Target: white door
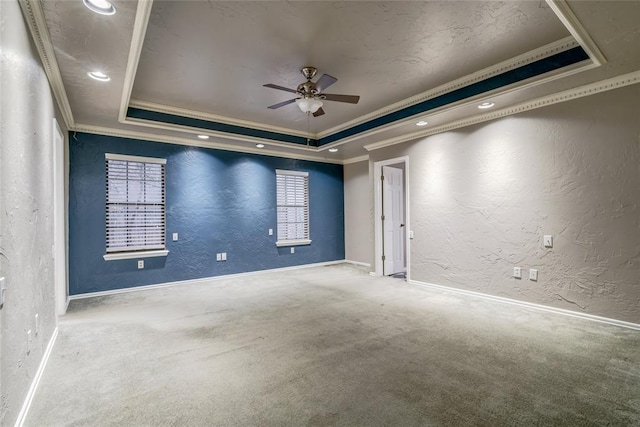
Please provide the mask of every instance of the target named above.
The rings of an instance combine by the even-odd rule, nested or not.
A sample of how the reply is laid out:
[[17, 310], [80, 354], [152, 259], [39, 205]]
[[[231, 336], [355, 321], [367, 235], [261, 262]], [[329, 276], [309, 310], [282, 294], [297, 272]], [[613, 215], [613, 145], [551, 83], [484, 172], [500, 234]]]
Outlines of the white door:
[[55, 289], [56, 309], [57, 315], [61, 315], [66, 312], [68, 297], [66, 278], [66, 241], [65, 237], [64, 180], [64, 138], [56, 120], [53, 118], [53, 169], [54, 177], [53, 181], [54, 209], [54, 246], [53, 250], [54, 264]]
[[404, 194], [403, 171], [402, 169], [386, 166], [382, 166], [382, 172], [384, 177], [382, 188], [383, 196], [382, 200], [384, 221], [383, 219], [383, 246], [384, 252], [383, 275], [389, 275], [405, 271], [404, 252], [405, 252], [404, 241], [405, 226], [404, 221]]

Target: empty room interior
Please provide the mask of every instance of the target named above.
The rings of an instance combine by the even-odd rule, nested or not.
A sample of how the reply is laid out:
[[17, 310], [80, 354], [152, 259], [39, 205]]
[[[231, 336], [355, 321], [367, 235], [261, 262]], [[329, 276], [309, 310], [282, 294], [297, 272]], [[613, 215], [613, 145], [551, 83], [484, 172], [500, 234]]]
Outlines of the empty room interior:
[[640, 1], [355, 1], [1, 0], [0, 5], [0, 426], [396, 425], [401, 426], [640, 426]]

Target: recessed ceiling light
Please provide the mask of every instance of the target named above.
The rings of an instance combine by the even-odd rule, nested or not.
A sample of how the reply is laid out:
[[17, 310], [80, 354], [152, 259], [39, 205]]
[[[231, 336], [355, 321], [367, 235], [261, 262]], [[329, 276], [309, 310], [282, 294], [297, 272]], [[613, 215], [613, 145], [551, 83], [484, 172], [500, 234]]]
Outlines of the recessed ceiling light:
[[256, 144], [256, 147], [259, 148], [264, 148], [265, 146], [264, 144], [260, 143]]
[[112, 15], [116, 13], [116, 9], [109, 1], [105, 0], [83, 0], [84, 5], [92, 11], [99, 14], [106, 15]]
[[90, 76], [90, 77], [96, 80], [104, 82], [110, 81], [110, 77], [103, 73], [99, 71], [94, 71], [86, 73]]
[[206, 140], [209, 139], [209, 136], [207, 135], [200, 134], [202, 135], [198, 135], [196, 136], [200, 139]]
[[327, 151], [334, 153], [338, 151], [338, 148], [331, 148]]
[[492, 107], [496, 104], [495, 103], [489, 102], [484, 102], [479, 105], [478, 106], [479, 109], [487, 109]]
[[420, 121], [415, 124], [418, 126], [425, 126], [429, 123], [427, 121], [423, 120]]

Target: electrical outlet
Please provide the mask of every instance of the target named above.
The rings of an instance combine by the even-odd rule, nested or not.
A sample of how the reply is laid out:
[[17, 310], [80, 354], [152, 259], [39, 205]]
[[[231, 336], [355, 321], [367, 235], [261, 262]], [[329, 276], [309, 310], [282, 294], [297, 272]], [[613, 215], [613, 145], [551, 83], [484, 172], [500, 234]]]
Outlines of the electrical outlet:
[[533, 281], [537, 281], [538, 279], [538, 270], [536, 269], [530, 269], [529, 272], [529, 280]]
[[139, 269], [143, 269], [144, 267], [144, 260], [138, 260], [137, 263], [137, 268]]
[[513, 277], [516, 278], [521, 279], [521, 267], [514, 267], [513, 272]]
[[291, 247], [290, 249], [290, 253], [292, 254], [295, 253], [295, 247]]
[[222, 261], [226, 261], [227, 259], [227, 254], [226, 252], [221, 254], [221, 259]]
[[268, 232], [269, 236], [272, 236], [273, 234], [273, 229], [269, 229]]
[[6, 293], [5, 284], [5, 279], [6, 278], [2, 277], [0, 279], [0, 309], [3, 308], [5, 300], [5, 291]]
[[544, 246], [548, 248], [554, 247], [553, 246], [553, 236], [551, 235], [544, 235]]
[[217, 253], [216, 256], [216, 261], [221, 261], [222, 259], [222, 255], [221, 253]]

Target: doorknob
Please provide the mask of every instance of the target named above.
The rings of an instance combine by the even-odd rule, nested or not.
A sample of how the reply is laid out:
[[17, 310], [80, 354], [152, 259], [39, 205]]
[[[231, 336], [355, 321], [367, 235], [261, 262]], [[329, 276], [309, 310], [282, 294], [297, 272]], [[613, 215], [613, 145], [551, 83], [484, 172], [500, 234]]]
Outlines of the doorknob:
[[404, 224], [400, 224], [400, 227], [404, 227], [406, 225]]

